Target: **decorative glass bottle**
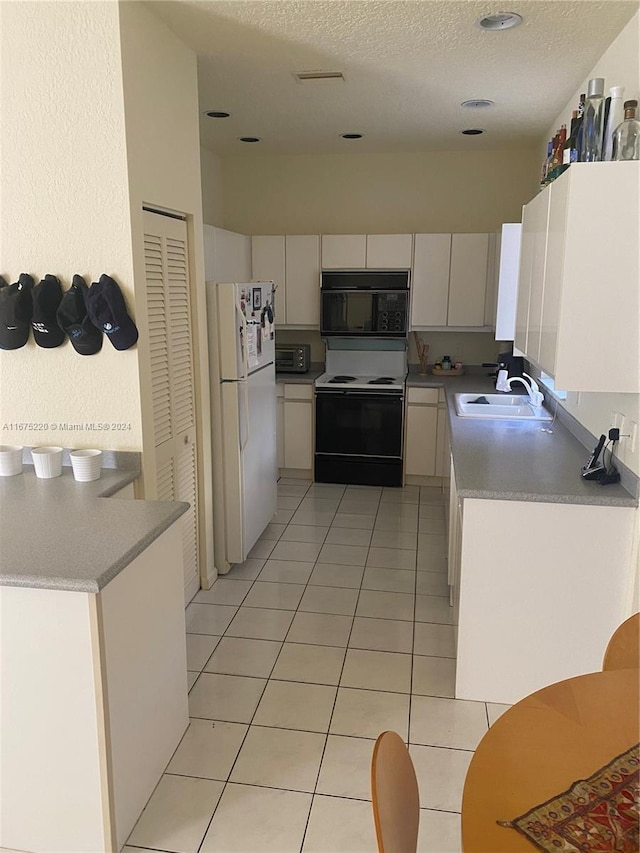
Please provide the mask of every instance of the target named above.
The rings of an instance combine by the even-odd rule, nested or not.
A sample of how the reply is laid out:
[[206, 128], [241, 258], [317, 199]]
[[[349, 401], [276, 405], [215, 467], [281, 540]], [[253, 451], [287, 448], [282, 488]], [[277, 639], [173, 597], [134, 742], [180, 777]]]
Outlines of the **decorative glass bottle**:
[[587, 96], [585, 103], [582, 128], [582, 142], [579, 157], [580, 162], [596, 162], [602, 159], [603, 120], [604, 116], [604, 78], [594, 78], [589, 81]]
[[562, 163], [566, 165], [575, 162], [576, 156], [572, 156], [576, 150], [576, 142], [579, 124], [578, 111], [574, 110], [572, 115], [569, 135], [566, 140], [563, 149], [563, 156]]
[[570, 162], [575, 162], [579, 161], [580, 150], [582, 146], [583, 130], [583, 124], [584, 110], [586, 98], [586, 93], [581, 93], [580, 95], [578, 107], [578, 119], [575, 140], [575, 149], [571, 151]]
[[640, 122], [636, 117], [636, 112], [638, 104], [637, 100], [629, 100], [624, 103], [624, 119], [618, 126], [613, 135], [613, 160], [619, 161], [628, 160], [640, 160]]
[[603, 144], [603, 160], [609, 161], [613, 159], [613, 135], [619, 124], [623, 121], [624, 115], [623, 99], [624, 91], [624, 86], [610, 87], [610, 104]]

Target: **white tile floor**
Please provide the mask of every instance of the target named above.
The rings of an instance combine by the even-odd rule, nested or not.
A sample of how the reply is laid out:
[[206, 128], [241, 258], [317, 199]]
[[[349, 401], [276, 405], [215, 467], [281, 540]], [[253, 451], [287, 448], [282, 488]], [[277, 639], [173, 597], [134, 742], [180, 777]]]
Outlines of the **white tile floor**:
[[453, 700], [455, 666], [454, 631], [447, 597], [444, 499], [439, 489], [413, 486], [400, 489], [349, 487], [280, 480], [278, 513], [246, 562], [197, 595], [187, 609], [190, 726], [131, 835], [126, 850], [148, 849], [181, 853], [352, 853], [376, 850], [370, 799], [369, 767], [374, 740], [384, 729], [396, 729], [409, 743], [420, 786], [421, 812], [419, 851], [457, 853], [460, 849], [460, 803], [465, 774], [477, 743], [506, 706]]

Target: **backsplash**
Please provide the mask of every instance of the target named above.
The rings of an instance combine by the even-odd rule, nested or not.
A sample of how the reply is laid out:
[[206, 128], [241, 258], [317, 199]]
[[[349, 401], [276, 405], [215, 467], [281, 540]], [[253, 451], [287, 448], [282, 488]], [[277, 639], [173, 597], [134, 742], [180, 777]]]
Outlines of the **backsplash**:
[[[452, 362], [459, 361], [465, 364], [481, 364], [485, 362], [496, 362], [498, 352], [504, 351], [505, 346], [495, 340], [492, 332], [444, 332], [419, 332], [420, 339], [429, 346], [428, 364], [432, 364], [442, 359], [443, 355], [449, 355]], [[410, 331], [408, 358], [410, 365], [419, 363], [414, 336]]]
[[308, 344], [311, 348], [311, 362], [325, 362], [325, 345], [320, 336], [319, 330], [305, 330], [281, 329], [276, 326], [276, 346], [287, 344], [285, 345]]
[[[465, 364], [480, 364], [484, 362], [496, 362], [497, 353], [505, 350], [505, 345], [495, 340], [491, 332], [444, 332], [423, 332], [419, 333], [423, 341], [430, 346], [429, 363], [433, 363], [444, 355], [450, 355], [453, 360], [461, 361]], [[276, 329], [276, 343], [285, 344], [309, 344], [311, 348], [311, 362], [325, 362], [325, 346], [317, 330]], [[410, 364], [419, 364], [413, 333], [409, 333], [409, 341], [408, 360]]]

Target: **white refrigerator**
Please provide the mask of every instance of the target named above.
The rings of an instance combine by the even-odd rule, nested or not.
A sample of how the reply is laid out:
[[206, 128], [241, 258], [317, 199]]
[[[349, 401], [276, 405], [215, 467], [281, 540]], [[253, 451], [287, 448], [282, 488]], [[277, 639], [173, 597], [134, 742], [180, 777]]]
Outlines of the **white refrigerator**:
[[217, 349], [218, 380], [212, 389], [212, 406], [219, 406], [223, 456], [225, 556], [229, 563], [242, 563], [249, 552], [272, 519], [277, 507], [276, 400], [275, 385], [275, 338], [273, 298], [274, 286], [272, 282], [234, 283], [209, 282], [206, 286], [209, 321], [209, 346]]

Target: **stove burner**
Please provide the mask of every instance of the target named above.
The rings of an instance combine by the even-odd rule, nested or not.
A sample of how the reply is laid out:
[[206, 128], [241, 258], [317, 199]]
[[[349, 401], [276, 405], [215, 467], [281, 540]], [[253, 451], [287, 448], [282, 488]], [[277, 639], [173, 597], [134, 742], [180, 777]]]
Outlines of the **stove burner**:
[[394, 384], [394, 379], [390, 377], [378, 377], [380, 378], [375, 378], [368, 381], [368, 384], [379, 384], [377, 385], [386, 384]]
[[351, 382], [356, 381], [356, 377], [350, 376], [337, 375], [337, 376], [332, 377], [329, 381], [330, 384], [339, 383]]

